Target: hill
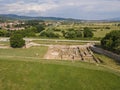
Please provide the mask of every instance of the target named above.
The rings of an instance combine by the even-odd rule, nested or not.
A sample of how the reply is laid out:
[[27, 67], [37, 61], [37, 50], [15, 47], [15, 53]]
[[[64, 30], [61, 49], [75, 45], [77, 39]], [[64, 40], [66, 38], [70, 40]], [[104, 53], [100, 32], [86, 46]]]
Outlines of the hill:
[[120, 21], [120, 17], [115, 18], [111, 18], [102, 20], [91, 20], [79, 19], [67, 18], [53, 17], [45, 17], [39, 16], [41, 17], [37, 16], [39, 17], [26, 16], [22, 16], [14, 14], [0, 14], [0, 19], [1, 21], [8, 20], [48, 20], [57, 21], [61, 20], [62, 22], [62, 20], [67, 21], [71, 21], [80, 22], [78, 21], [87, 22], [119, 22]]
[[76, 19], [67, 18], [53, 17], [37, 17], [25, 16], [21, 16], [13, 14], [0, 14], [0, 18], [4, 20], [8, 19], [13, 20], [78, 20]]
[[115, 22], [120, 21], [120, 17], [116, 17], [114, 18], [106, 19], [106, 21], [117, 21]]

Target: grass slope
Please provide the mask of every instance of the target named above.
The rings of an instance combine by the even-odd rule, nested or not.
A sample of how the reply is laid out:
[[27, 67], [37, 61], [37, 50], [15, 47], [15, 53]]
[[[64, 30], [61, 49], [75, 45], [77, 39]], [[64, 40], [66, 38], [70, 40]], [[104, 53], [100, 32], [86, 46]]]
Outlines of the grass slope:
[[[56, 63], [56, 61], [45, 61], [35, 62], [21, 61], [17, 61], [18, 59], [13, 58], [13, 60], [5, 59], [0, 58], [0, 90], [119, 90], [120, 88], [120, 84], [119, 86], [120, 80], [120, 76], [118, 76], [112, 73], [108, 72], [101, 67], [96, 66], [92, 64], [82, 63], [75, 63], [60, 61]], [[76, 65], [81, 65], [80, 67]], [[88, 68], [83, 68], [86, 67]], [[92, 69], [93, 68], [95, 69]]]
[[[20, 49], [22, 48], [15, 49], [11, 48], [7, 49], [0, 49], [0, 56], [4, 56], [2, 57], [9, 56], [22, 57], [32, 57], [36, 58], [34, 57], [39, 58], [43, 58], [43, 57], [47, 51], [48, 47], [40, 46], [42, 47], [35, 47]], [[39, 55], [36, 55], [37, 54]]]
[[40, 44], [45, 44], [58, 45], [83, 45], [87, 43], [85, 42], [77, 42], [67, 41], [69, 42], [63, 41], [51, 41], [47, 40], [49, 41], [39, 40], [34, 40], [33, 42]]

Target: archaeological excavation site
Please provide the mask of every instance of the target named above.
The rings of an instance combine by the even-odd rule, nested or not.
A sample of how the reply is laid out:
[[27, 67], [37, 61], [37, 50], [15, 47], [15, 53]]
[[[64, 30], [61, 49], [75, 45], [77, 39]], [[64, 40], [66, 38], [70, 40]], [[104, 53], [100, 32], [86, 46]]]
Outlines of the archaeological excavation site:
[[76, 45], [72, 46], [58, 45], [52, 45], [51, 47], [50, 45], [47, 53], [44, 58], [46, 59], [50, 59], [53, 60], [51, 59], [58, 60], [67, 60], [76, 61], [80, 61], [94, 63], [101, 63], [101, 60], [99, 58], [95, 57], [94, 53], [91, 51], [93, 50], [91, 50], [89, 45]]

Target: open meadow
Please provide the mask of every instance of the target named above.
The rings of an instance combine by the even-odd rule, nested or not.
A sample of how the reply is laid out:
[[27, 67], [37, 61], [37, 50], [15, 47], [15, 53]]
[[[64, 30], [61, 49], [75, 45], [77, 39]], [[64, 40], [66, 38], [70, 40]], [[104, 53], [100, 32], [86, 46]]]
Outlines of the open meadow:
[[[0, 58], [0, 90], [42, 90], [89, 90], [97, 90], [95, 89], [102, 90], [111, 90], [116, 89], [114, 90], [119, 90], [120, 86], [119, 84], [120, 82], [120, 76], [119, 76], [108, 69], [104, 68], [105, 67], [98, 66], [91, 64], [79, 62], [75, 63], [68, 62], [62, 61], [51, 61], [39, 60], [29, 59], [27, 62], [27, 59], [17, 58]], [[26, 61], [21, 61], [24, 60]], [[28, 61], [31, 60], [33, 61]]]
[[[117, 63], [108, 58], [104, 56], [102, 57], [99, 55], [97, 54], [95, 55], [100, 57], [105, 60], [103, 60], [104, 64], [94, 64], [77, 61], [76, 62], [55, 60], [50, 60], [42, 59], [44, 55], [47, 51], [47, 47], [42, 46], [40, 47], [33, 47], [26, 49], [0, 49], [0, 90], [47, 90], [94, 90], [98, 89], [99, 90], [111, 90], [116, 89], [114, 90], [119, 90], [120, 86], [119, 84], [120, 82], [120, 74], [119, 70], [120, 68], [118, 64], [117, 66]], [[38, 53], [37, 57], [36, 54], [36, 53]], [[113, 66], [111, 69], [111, 65]], [[110, 62], [115, 62], [113, 63]]]
[[[84, 31], [82, 30], [86, 27], [88, 27], [93, 31], [94, 35], [94, 38], [101, 38], [105, 36], [105, 35], [111, 31], [116, 30], [120, 30], [120, 26], [118, 26], [119, 22], [92, 22], [94, 23], [90, 22], [82, 22], [80, 23], [73, 23], [65, 24], [57, 25], [55, 28], [59, 30], [65, 30], [65, 31], [71, 28], [75, 28], [73, 29], [78, 30]], [[62, 34], [58, 31], [56, 31], [56, 33], [60, 33], [60, 35]]]
[[120, 0], [19, 0], [0, 0], [0, 90], [120, 90]]
[[88, 42], [81, 42], [69, 41], [65, 40], [67, 41], [62, 40], [64, 41], [51, 40], [53, 41], [47, 40], [48, 41], [42, 40], [34, 40], [32, 41], [39, 44], [43, 44], [54, 45], [83, 45], [87, 43]]
[[48, 47], [40, 46], [42, 47], [38, 47], [24, 48], [23, 49], [19, 48], [15, 49], [11, 48], [4, 49], [0, 49], [0, 56], [5, 57], [9, 56], [7, 57], [11, 56], [9, 57], [25, 57], [38, 58], [43, 58], [45, 54], [47, 51]]
[[[44, 39], [40, 38], [36, 37], [38, 38], [26, 38], [27, 45], [31, 45], [29, 48], [17, 48], [15, 49], [10, 47], [10, 43], [7, 41], [0, 41], [0, 46], [2, 47], [7, 46], [4, 48], [0, 48], [0, 90], [120, 90], [120, 64], [114, 60], [103, 55], [98, 54], [91, 52], [92, 51], [87, 48], [86, 49], [84, 45], [97, 43], [100, 44], [100, 39], [97, 40], [99, 41], [95, 41], [96, 39], [92, 42], [92, 37], [91, 39], [87, 38], [84, 40], [84, 38], [79, 38], [83, 40], [76, 40], [63, 38], [55, 39], [57, 38], [51, 39]], [[85, 27], [87, 27], [91, 28], [92, 32], [94, 33], [94, 37], [93, 38], [100, 38], [104, 37], [106, 33], [108, 33], [113, 30], [119, 30], [120, 28], [120, 27], [116, 25], [119, 23], [83, 23], [75, 24], [75, 23], [71, 25], [64, 25], [66, 24], [53, 27], [59, 30], [54, 32], [62, 35], [62, 30], [66, 31], [71, 28], [74, 28], [74, 30], [81, 30], [82, 33]], [[59, 55], [58, 54], [59, 58], [49, 59], [45, 59], [46, 53], [51, 58], [53, 53], [55, 56], [59, 53], [58, 52], [63, 54]], [[68, 60], [64, 58], [70, 57], [74, 54], [78, 55], [77, 60], [74, 61], [73, 58]], [[102, 62], [99, 63], [95, 62], [90, 62], [90, 59], [91, 60], [95, 60], [95, 58], [99, 58]], [[86, 55], [88, 57], [83, 59], [83, 61], [79, 59], [81, 59]], [[31, 44], [35, 44], [39, 46], [32, 46]], [[52, 27], [48, 27], [45, 29], [50, 28], [54, 28]], [[87, 61], [87, 58], [88, 58], [89, 61]], [[70, 47], [70, 45], [72, 46], [74, 47]]]

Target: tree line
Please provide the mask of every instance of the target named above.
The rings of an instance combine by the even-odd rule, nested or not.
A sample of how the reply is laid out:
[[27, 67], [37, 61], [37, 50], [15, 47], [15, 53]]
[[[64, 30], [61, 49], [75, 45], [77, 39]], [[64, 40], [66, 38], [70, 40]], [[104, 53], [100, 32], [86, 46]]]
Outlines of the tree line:
[[[91, 29], [87, 27], [85, 27], [83, 31], [79, 30], [74, 30], [73, 28], [66, 30], [62, 30], [62, 31], [58, 29], [53, 29], [55, 28], [51, 29], [48, 29], [41, 32], [40, 35], [41, 37], [54, 38], [60, 38], [60, 37], [68, 39], [73, 39], [86, 38], [92, 38], [94, 35]], [[55, 32], [57, 31], [61, 31], [62, 35], [61, 35], [58, 33]]]

